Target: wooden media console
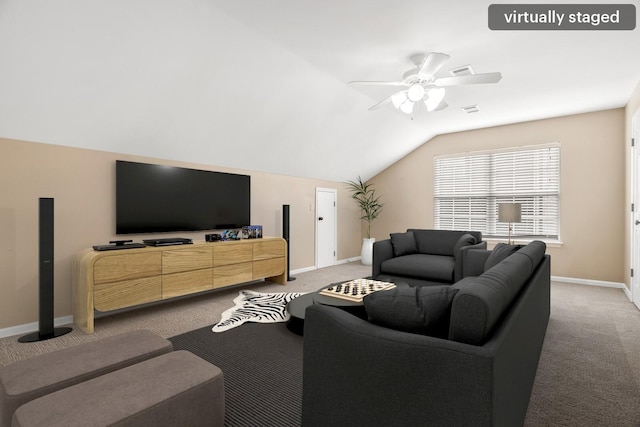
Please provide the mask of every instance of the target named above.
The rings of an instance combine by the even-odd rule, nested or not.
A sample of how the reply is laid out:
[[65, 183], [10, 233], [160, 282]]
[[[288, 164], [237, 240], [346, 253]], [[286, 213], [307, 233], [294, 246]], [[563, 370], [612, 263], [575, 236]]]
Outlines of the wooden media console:
[[266, 238], [205, 243], [201, 242], [184, 245], [139, 248], [107, 251], [83, 250], [76, 257], [73, 270], [72, 301], [73, 320], [76, 326], [89, 334], [94, 332], [94, 311], [106, 312], [252, 281], [264, 279], [285, 285], [287, 280], [286, 263], [286, 242], [283, 238], [265, 237]]

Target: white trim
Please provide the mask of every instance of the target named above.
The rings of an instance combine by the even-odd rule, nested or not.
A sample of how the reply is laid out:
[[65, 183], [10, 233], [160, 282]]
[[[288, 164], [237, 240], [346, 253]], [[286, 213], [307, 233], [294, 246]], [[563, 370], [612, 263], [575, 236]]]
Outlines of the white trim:
[[446, 158], [459, 157], [471, 155], [479, 155], [510, 152], [527, 150], [532, 149], [559, 148], [561, 147], [561, 142], [550, 142], [552, 143], [547, 143], [528, 145], [515, 146], [511, 147], [482, 150], [461, 152], [460, 153], [433, 155], [434, 159]]
[[630, 291], [624, 283], [616, 282], [603, 281], [588, 279], [582, 279], [566, 277], [555, 276], [551, 276], [551, 281], [577, 284], [593, 286], [607, 287], [611, 288], [622, 289], [630, 302], [633, 302], [632, 295]]
[[567, 277], [555, 276], [551, 276], [551, 281], [560, 282], [579, 284], [585, 285], [606, 287], [615, 288], [626, 289], [626, 286], [622, 283], [618, 282], [600, 281], [601, 280], [584, 279]]
[[[26, 324], [0, 329], [0, 338], [4, 338], [9, 337], [16, 335], [20, 335], [38, 331], [39, 326], [39, 322], [34, 322]], [[54, 327], [66, 325], [70, 325], [73, 321], [73, 316], [69, 315], [70, 316], [65, 316], [54, 319]]]
[[[317, 265], [312, 265], [314, 266], [305, 267], [291, 271], [291, 274], [298, 274], [313, 271], [318, 269]], [[356, 257], [339, 260], [336, 261], [335, 265], [346, 264], [353, 262], [359, 262], [361, 259], [360, 255]]]
[[357, 256], [355, 257], [337, 261], [336, 265], [337, 264], [345, 264], [353, 262], [357, 262], [361, 261], [361, 256]]
[[291, 274], [298, 274], [316, 270], [317, 268], [315, 265], [314, 266], [306, 267], [294, 270], [291, 271]]
[[638, 212], [639, 206], [638, 193], [640, 190], [637, 185], [638, 178], [640, 173], [637, 169], [638, 153], [638, 146], [640, 138], [640, 108], [634, 114], [632, 118], [631, 129], [631, 136], [634, 142], [631, 148], [631, 157], [630, 161], [631, 173], [631, 181], [630, 185], [631, 197], [631, 202], [634, 207], [634, 211], [629, 215], [630, 221], [629, 229], [631, 235], [629, 241], [629, 266], [631, 270], [628, 274], [630, 289], [627, 293], [631, 301], [640, 309], [640, 285], [638, 282], [639, 278], [635, 275], [631, 275], [631, 271], [640, 270], [640, 266], [638, 262], [640, 246], [638, 239], [635, 222], [639, 217]]
[[[517, 245], [526, 245], [536, 240], [543, 241], [547, 247], [562, 247], [564, 241], [541, 238], [530, 238], [524, 239], [512, 236], [512, 244]], [[496, 245], [499, 243], [507, 243], [508, 239], [504, 237], [487, 237], [483, 236], [483, 241], [485, 241], [489, 244]]]

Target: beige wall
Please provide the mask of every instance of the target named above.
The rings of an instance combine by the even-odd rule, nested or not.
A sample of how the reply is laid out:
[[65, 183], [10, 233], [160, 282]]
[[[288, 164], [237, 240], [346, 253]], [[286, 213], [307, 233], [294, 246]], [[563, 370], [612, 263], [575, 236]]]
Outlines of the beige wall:
[[377, 188], [385, 205], [384, 210], [374, 224], [372, 234], [377, 239], [387, 238], [390, 232], [402, 231], [410, 227], [433, 228], [433, 158], [437, 155], [557, 142], [561, 144], [561, 178], [560, 237], [563, 243], [561, 247], [549, 247], [547, 251], [552, 256], [552, 275], [575, 278], [617, 282], [624, 282], [625, 226], [625, 109], [614, 109], [605, 111], [522, 123], [443, 135], [434, 138], [389, 168], [369, 180]]
[[[252, 223], [263, 225], [265, 235], [282, 236], [282, 204], [291, 204], [291, 270], [315, 266], [315, 187], [338, 189], [338, 231], [337, 260], [359, 257], [361, 240], [359, 213], [342, 183], [238, 170], [207, 165], [183, 163], [90, 150], [4, 139], [0, 139], [0, 329], [35, 322], [38, 318], [38, 237], [38, 197], [51, 197], [55, 198], [55, 317], [71, 315], [71, 267], [73, 257], [78, 251], [96, 244], [105, 244], [111, 240], [127, 238], [139, 241], [143, 238], [168, 235], [115, 235], [115, 160], [120, 159], [228, 172], [245, 173], [252, 176]], [[204, 241], [204, 232], [188, 233], [173, 234]]]
[[[632, 137], [634, 115], [639, 114], [637, 120], [636, 127], [640, 129], [640, 81], [630, 97], [625, 109], [625, 146], [626, 170], [625, 179], [626, 186], [625, 201], [625, 218], [624, 222], [625, 228], [625, 238], [624, 247], [625, 249], [624, 262], [625, 283], [630, 290], [631, 286], [631, 280], [630, 276], [631, 262], [631, 244], [632, 226], [631, 228], [632, 215], [629, 208], [633, 202], [632, 169], [633, 156], [630, 142]], [[640, 142], [635, 140], [636, 148]]]

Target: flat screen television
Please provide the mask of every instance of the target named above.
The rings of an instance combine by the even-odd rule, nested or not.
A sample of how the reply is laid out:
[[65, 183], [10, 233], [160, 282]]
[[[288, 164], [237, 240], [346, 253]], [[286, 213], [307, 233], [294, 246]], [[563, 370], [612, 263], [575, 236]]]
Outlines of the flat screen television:
[[237, 228], [250, 224], [250, 176], [235, 174], [116, 160], [116, 234], [214, 230], [214, 229]]

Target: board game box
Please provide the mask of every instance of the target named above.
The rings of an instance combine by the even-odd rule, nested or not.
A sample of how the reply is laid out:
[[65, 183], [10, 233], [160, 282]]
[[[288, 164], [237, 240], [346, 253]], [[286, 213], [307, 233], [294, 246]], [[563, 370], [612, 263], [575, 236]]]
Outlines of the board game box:
[[396, 286], [394, 283], [388, 282], [378, 281], [370, 279], [357, 279], [346, 282], [332, 285], [318, 292], [322, 295], [329, 296], [355, 302], [362, 302], [364, 296], [374, 292], [390, 289]]

